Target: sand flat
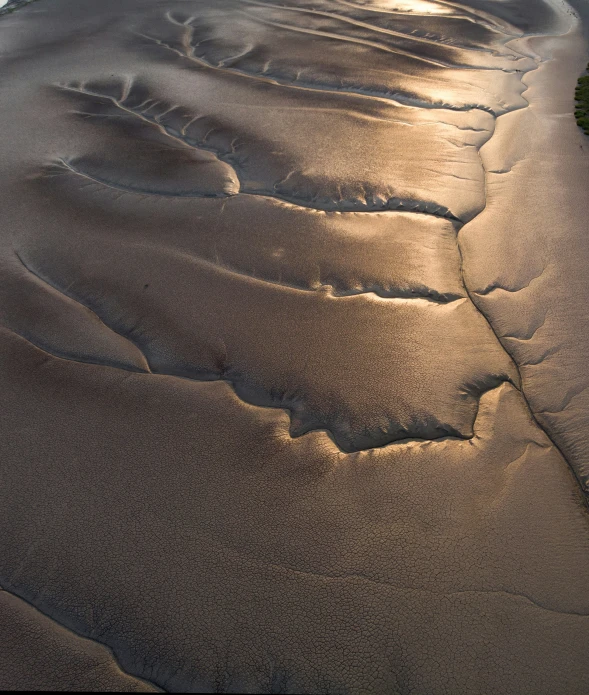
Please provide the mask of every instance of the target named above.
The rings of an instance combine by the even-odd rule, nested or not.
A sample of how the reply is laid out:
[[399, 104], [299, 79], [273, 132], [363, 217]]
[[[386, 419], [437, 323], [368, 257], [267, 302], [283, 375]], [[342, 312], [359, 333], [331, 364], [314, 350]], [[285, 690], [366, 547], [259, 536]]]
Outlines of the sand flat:
[[38, 0], [0, 18], [1, 248], [0, 318], [2, 413], [0, 616], [12, 638], [0, 644], [0, 687], [181, 692], [356, 693], [584, 693], [586, 647], [589, 636], [589, 522], [583, 488], [587, 483], [584, 295], [588, 249], [584, 216], [588, 146], [572, 118], [574, 82], [586, 59], [581, 19], [561, 0], [503, 2], [292, 0], [283, 4], [255, 0]]

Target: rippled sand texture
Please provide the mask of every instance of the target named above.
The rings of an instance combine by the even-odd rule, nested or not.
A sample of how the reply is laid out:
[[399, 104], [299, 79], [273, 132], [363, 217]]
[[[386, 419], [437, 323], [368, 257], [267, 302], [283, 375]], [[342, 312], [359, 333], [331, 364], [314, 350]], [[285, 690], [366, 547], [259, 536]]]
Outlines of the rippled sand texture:
[[[543, 215], [528, 216], [529, 180], [542, 201], [563, 175], [551, 167], [549, 127], [558, 116], [550, 98], [572, 63], [584, 59], [577, 16], [565, 3], [407, 0], [290, 0], [283, 5], [255, 0], [40, 0], [0, 20], [1, 248], [0, 312], [2, 419], [0, 598], [0, 687], [177, 691], [442, 694], [586, 692], [585, 652], [589, 637], [589, 522], [581, 491], [589, 460], [582, 436], [588, 409], [552, 419], [545, 414], [564, 383], [582, 396], [586, 377], [569, 349], [584, 355], [577, 319], [566, 310], [566, 284], [587, 282], [565, 259], [589, 259], [579, 209], [558, 233], [574, 250], [559, 260]], [[540, 332], [539, 311], [559, 326], [560, 343], [551, 334], [533, 346], [533, 359], [519, 347]], [[554, 270], [533, 300], [498, 302], [497, 296], [517, 297], [551, 266]], [[543, 134], [523, 182], [515, 171], [528, 155], [519, 141]], [[571, 161], [575, 179], [589, 181], [582, 144]], [[577, 148], [577, 131], [564, 129], [559, 147]]]

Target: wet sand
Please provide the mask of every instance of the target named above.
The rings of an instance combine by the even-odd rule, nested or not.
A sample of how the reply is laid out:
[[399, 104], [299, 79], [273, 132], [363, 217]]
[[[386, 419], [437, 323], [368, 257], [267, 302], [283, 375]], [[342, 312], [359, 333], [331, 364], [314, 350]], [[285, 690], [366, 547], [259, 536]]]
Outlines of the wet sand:
[[589, 250], [584, 202], [589, 181], [589, 145], [572, 116], [574, 83], [587, 60], [582, 21], [574, 9], [560, 0], [505, 2], [291, 0], [285, 5], [249, 0], [103, 0], [40, 0], [0, 18], [0, 112], [2, 209], [0, 304], [3, 520], [0, 571], [0, 685], [5, 688], [167, 690], [175, 692], [440, 693], [586, 693], [585, 646], [589, 637], [589, 519], [584, 492], [588, 489], [586, 272]]

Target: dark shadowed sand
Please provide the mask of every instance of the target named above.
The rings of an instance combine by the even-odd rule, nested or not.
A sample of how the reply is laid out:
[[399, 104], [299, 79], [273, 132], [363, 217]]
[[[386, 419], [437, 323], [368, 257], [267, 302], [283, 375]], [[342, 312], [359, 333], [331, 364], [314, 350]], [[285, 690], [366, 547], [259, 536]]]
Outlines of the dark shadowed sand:
[[563, 0], [113, 0], [39, 0], [0, 16], [0, 385], [1, 391], [0, 688], [19, 689], [437, 695], [589, 693], [586, 660], [589, 630], [589, 328], [588, 139], [575, 125], [573, 90], [587, 59], [584, 19]]

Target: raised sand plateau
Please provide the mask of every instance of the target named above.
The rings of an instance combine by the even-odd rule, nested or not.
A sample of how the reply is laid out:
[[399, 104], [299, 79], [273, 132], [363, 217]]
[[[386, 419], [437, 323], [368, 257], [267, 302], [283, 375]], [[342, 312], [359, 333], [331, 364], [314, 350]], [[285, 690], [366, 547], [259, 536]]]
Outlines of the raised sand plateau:
[[589, 188], [589, 140], [574, 124], [574, 85], [587, 60], [582, 0], [577, 9], [559, 0], [39, 0], [0, 16], [0, 293], [1, 387], [0, 688], [13, 689], [441, 695], [586, 695], [589, 629], [589, 315], [587, 192]]

